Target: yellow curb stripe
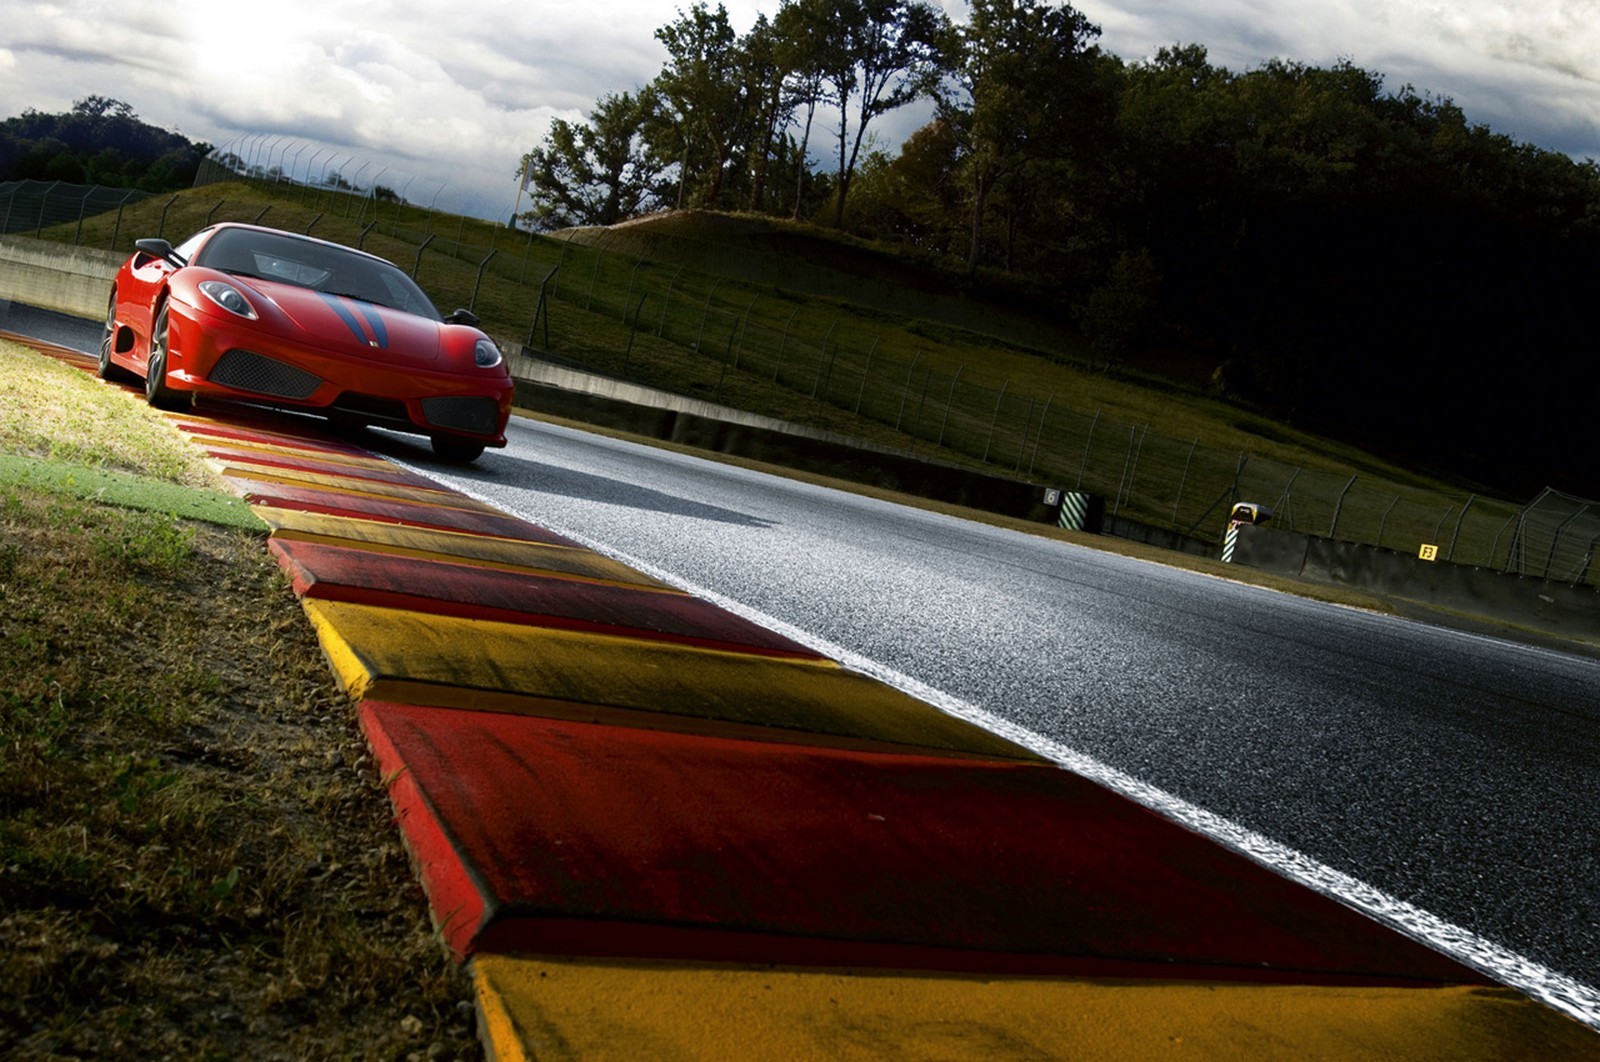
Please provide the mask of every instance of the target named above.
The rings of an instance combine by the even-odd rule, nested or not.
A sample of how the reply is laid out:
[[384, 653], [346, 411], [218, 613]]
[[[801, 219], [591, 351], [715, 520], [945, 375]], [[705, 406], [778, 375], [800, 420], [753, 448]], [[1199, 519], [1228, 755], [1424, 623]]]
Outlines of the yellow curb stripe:
[[423, 496], [424, 492], [405, 490], [398, 494], [382, 489], [382, 485], [362, 482], [360, 487], [350, 488], [327, 482], [303, 482], [286, 479], [275, 475], [237, 474], [230, 470], [223, 475], [240, 493], [247, 495], [256, 493], [270, 495], [273, 486], [312, 492], [326, 497], [326, 504], [337, 505], [339, 498], [358, 498], [389, 502], [402, 502], [428, 508], [492, 514], [496, 516], [505, 516], [503, 512], [459, 494], [445, 495], [434, 494], [432, 498]]
[[408, 498], [418, 495], [443, 494], [460, 497], [460, 492], [446, 486], [368, 478], [359, 475], [353, 466], [341, 466], [352, 470], [350, 475], [283, 467], [244, 459], [240, 456], [222, 457], [207, 454], [207, 461], [222, 474], [231, 474], [253, 478], [274, 478], [286, 483], [303, 484], [347, 485], [353, 489], [380, 490], [395, 497]]
[[244, 453], [254, 453], [305, 460], [312, 460], [328, 464], [367, 468], [394, 468], [391, 463], [379, 457], [358, 455], [312, 449], [254, 442], [246, 440], [199, 434], [192, 434], [188, 437], [197, 446], [209, 453], [234, 451]]
[[361, 700], [373, 676], [353, 646], [346, 640], [322, 610], [311, 607], [311, 603], [302, 601], [303, 606], [315, 629], [324, 652], [336, 676], [354, 699]]
[[[242, 485], [258, 483], [291, 487], [302, 490], [314, 490], [336, 496], [356, 497], [409, 502], [433, 507], [502, 514], [501, 510], [494, 509], [457, 492], [433, 490], [349, 477], [332, 476], [324, 474], [298, 474], [275, 469], [250, 470], [226, 464], [220, 471], [225, 478]], [[259, 488], [246, 487], [247, 491], [254, 492]]]
[[427, 705], [506, 711], [697, 732], [724, 732], [729, 724], [752, 733], [791, 731], [767, 740], [793, 740], [793, 733], [1036, 762], [1036, 754], [892, 688], [826, 660], [769, 657], [637, 638], [424, 614], [342, 602], [306, 599], [301, 604], [312, 617], [338, 675], [354, 697]]
[[663, 592], [682, 592], [611, 559], [579, 547], [537, 543], [437, 529], [412, 527], [350, 516], [316, 513], [262, 506], [254, 510], [276, 537], [326, 543], [431, 559], [440, 559], [513, 572], [562, 575], [602, 583], [631, 586]]
[[479, 955], [472, 964], [485, 1041], [494, 1059], [599, 1059], [620, 1058], [837, 1060], [872, 1059], [1102, 1059], [1407, 1060], [1593, 1059], [1600, 1041], [1582, 1025], [1507, 988], [1365, 988], [1172, 982], [1127, 982], [678, 964]]

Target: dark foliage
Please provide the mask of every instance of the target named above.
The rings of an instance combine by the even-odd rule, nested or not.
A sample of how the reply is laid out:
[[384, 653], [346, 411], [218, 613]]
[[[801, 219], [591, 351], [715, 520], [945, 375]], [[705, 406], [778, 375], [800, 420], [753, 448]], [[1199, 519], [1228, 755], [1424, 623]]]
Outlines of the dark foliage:
[[101, 96], [89, 96], [76, 102], [66, 114], [45, 114], [32, 109], [0, 123], [0, 180], [28, 179], [144, 190], [152, 193], [190, 187], [210, 145], [192, 142], [179, 134], [160, 129], [141, 121], [128, 104]]
[[[821, 0], [791, 0], [741, 39], [722, 9], [700, 4], [658, 33], [675, 57], [653, 87], [673, 101], [625, 130], [663, 162], [662, 187], [677, 182], [679, 204], [814, 216], [969, 274], [960, 287], [1018, 291], [1082, 329], [1093, 365], [1112, 371], [1150, 345], [1186, 353], [1190, 378], [1211, 379], [1225, 395], [1311, 427], [1518, 492], [1553, 483], [1581, 491], [1600, 490], [1600, 475], [1584, 443], [1600, 366], [1591, 349], [1600, 324], [1600, 168], [1475, 126], [1451, 100], [1385, 86], [1383, 77], [1346, 61], [1324, 68], [1278, 59], [1241, 74], [1211, 65], [1202, 45], [1178, 45], [1131, 64], [1098, 49], [1099, 30], [1073, 9], [1036, 0], [975, 0], [967, 24], [910, 25], [914, 4], [854, 0], [873, 41], [915, 39], [926, 44], [893, 87], [896, 107], [918, 92], [938, 101], [938, 119], [891, 156], [880, 151], [841, 160], [826, 214], [762, 183], [806, 154], [815, 104], [841, 105], [845, 74], [882, 51], [851, 46], [844, 17], [815, 17]], [[802, 165], [790, 191], [821, 179]]]

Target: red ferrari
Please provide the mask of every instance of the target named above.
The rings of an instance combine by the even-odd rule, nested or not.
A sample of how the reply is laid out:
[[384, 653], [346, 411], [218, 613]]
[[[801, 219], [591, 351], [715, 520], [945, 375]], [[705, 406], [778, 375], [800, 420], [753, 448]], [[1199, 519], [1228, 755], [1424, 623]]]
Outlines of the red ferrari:
[[436, 454], [449, 460], [472, 461], [488, 446], [503, 447], [514, 385], [498, 348], [465, 309], [443, 317], [409, 276], [390, 262], [367, 253], [311, 237], [248, 225], [220, 224], [204, 229], [176, 247], [161, 239], [142, 239], [114, 280], [99, 359], [99, 375], [110, 378], [127, 371], [144, 378], [148, 402], [162, 408], [183, 407], [199, 395], [306, 410], [340, 422], [379, 426], [429, 436]]

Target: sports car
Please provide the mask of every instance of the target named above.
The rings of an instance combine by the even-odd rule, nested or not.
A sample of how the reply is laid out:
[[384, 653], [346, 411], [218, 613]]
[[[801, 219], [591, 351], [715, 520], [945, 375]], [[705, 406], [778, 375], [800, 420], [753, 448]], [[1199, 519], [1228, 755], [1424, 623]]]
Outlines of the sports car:
[[101, 377], [142, 376], [148, 402], [161, 408], [180, 408], [203, 396], [311, 411], [343, 423], [380, 426], [428, 436], [436, 453], [447, 460], [472, 461], [488, 446], [503, 447], [514, 385], [498, 348], [466, 309], [443, 317], [407, 273], [382, 258], [322, 239], [250, 225], [226, 223], [206, 228], [175, 247], [163, 239], [141, 239], [114, 279], [99, 357]]

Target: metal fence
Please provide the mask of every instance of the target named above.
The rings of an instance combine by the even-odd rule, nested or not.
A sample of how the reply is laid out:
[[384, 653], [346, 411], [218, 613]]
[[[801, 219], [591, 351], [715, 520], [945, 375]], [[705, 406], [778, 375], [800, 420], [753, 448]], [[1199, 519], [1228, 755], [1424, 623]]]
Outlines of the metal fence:
[[1556, 551], [1538, 538], [1545, 523], [1505, 500], [1437, 491], [1376, 464], [1352, 468], [1262, 431], [1258, 444], [1225, 450], [1158, 418], [1127, 419], [1082, 394], [1048, 390], [1027, 377], [1060, 353], [1008, 345], [945, 319], [936, 325], [838, 299], [801, 297], [782, 288], [607, 249], [609, 233], [573, 231], [552, 238], [436, 212], [372, 182], [362, 188], [325, 166], [291, 175], [255, 164], [237, 173], [234, 154], [201, 168], [203, 182], [228, 181], [226, 198], [168, 197], [141, 206], [141, 232], [126, 232], [119, 214], [81, 223], [78, 216], [111, 197], [64, 187], [31, 192], [27, 230], [61, 240], [126, 243], [141, 235], [183, 236], [216, 220], [254, 221], [325, 236], [379, 253], [412, 272], [442, 305], [471, 307], [496, 335], [517, 337], [537, 358], [847, 434], [881, 447], [985, 468], [1051, 486], [1102, 495], [1108, 512], [1219, 543], [1232, 502], [1243, 499], [1271, 505], [1284, 529], [1410, 553], [1432, 545], [1441, 561], [1529, 573], [1541, 550], [1551, 558], [1539, 574], [1574, 583], [1595, 583], [1593, 551], [1566, 552], [1589, 525], [1582, 516], [1563, 527]]
[[148, 196], [142, 191], [29, 180], [0, 183], [0, 233], [40, 235], [46, 230], [68, 225], [75, 226], [74, 243], [83, 244], [83, 227], [86, 220], [115, 211], [118, 223], [112, 226], [111, 235], [104, 246], [107, 250], [113, 248], [120, 237], [121, 214], [127, 206]]
[[1600, 541], [1600, 503], [1547, 489], [1517, 515], [1514, 529], [1509, 536], [1507, 568], [1523, 575], [1566, 582], [1593, 582], [1585, 577], [1592, 571]]

